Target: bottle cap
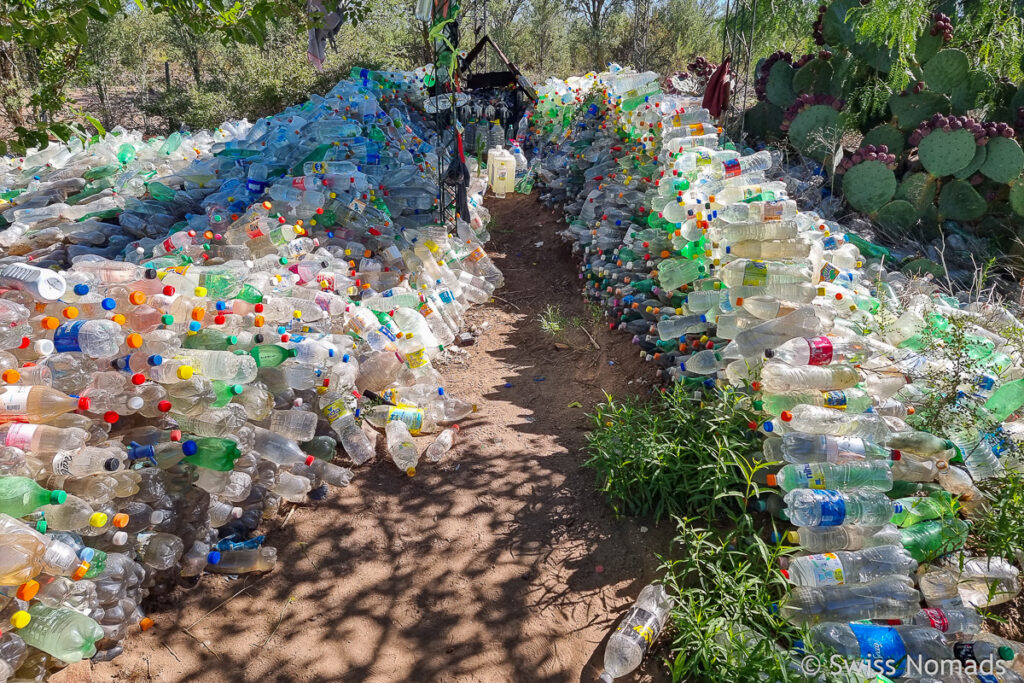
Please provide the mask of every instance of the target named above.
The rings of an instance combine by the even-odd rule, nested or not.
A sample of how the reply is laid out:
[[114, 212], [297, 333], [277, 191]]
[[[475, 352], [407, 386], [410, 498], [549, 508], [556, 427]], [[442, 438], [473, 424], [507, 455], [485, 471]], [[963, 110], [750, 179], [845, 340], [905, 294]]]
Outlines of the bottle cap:
[[797, 531], [788, 531], [785, 536], [787, 541], [793, 544], [799, 544], [799, 535]]
[[183, 452], [185, 456], [190, 456], [195, 455], [198, 451], [198, 444], [193, 440], [188, 440], [183, 442], [181, 446]]
[[157, 279], [158, 275], [156, 268], [147, 268], [144, 273], [144, 278], [152, 280], [153, 279]]
[[87, 284], [81, 283], [74, 286], [73, 291], [76, 295], [81, 296], [88, 294], [89, 288]]
[[182, 431], [179, 429], [174, 429], [170, 431], [169, 436], [170, 441], [175, 442], [179, 442], [182, 437]]
[[40, 519], [36, 521], [35, 528], [37, 532], [45, 534], [47, 530], [48, 525], [45, 519]]
[[91, 401], [89, 397], [82, 396], [78, 398], [78, 409], [81, 410], [88, 411], [91, 405]]
[[179, 379], [183, 380], [187, 380], [191, 378], [194, 373], [194, 369], [190, 366], [184, 365], [177, 368], [176, 374]]
[[122, 546], [126, 544], [128, 540], [128, 534], [123, 531], [116, 531], [111, 537], [111, 544], [118, 546]]
[[165, 325], [172, 325], [174, 322], [174, 316], [170, 314], [165, 314], [161, 316], [161, 323]]
[[12, 369], [8, 369], [0, 373], [0, 378], [6, 383], [11, 384], [15, 383], [20, 380], [21, 376], [17, 370]]
[[1012, 648], [1008, 646], [1004, 645], [998, 648], [997, 652], [999, 657], [1004, 661], [1010, 661], [1014, 659], [1014, 652]]
[[198, 332], [201, 328], [201, 322], [194, 320], [189, 322], [188, 329], [191, 332]]
[[100, 304], [102, 309], [106, 311], [114, 310], [116, 308], [117, 304], [116, 300], [110, 297], [106, 297], [101, 300]]
[[[777, 476], [774, 474], [770, 474], [766, 476], [766, 481], [768, 485], [773, 487], [778, 486], [777, 480]], [[760, 502], [762, 501], [757, 501]]]
[[63, 504], [66, 500], [67, 495], [65, 491], [57, 489], [50, 492], [50, 503], [55, 505], [59, 504]]
[[18, 610], [11, 615], [10, 622], [13, 628], [18, 629], [23, 628], [28, 625], [31, 620], [31, 615], [27, 612], [23, 610]]
[[47, 316], [42, 319], [40, 324], [44, 330], [54, 330], [60, 325], [60, 321], [56, 318], [51, 316]]
[[148, 617], [144, 617], [144, 618], [140, 620], [139, 624], [141, 631], [146, 631], [153, 627], [155, 623], [153, 619]]
[[780, 415], [780, 419], [784, 422], [790, 422], [793, 418], [793, 414], [789, 411], [782, 411]]
[[136, 349], [140, 348], [144, 342], [142, 335], [137, 333], [132, 333], [127, 336], [126, 340], [126, 344], [129, 348]]
[[83, 561], [75, 570], [72, 574], [70, 578], [74, 581], [78, 581], [85, 577], [88, 572], [90, 567], [90, 563]]
[[948, 462], [946, 461], [940, 460], [935, 462], [936, 469], [940, 474], [948, 472], [949, 467]]
[[235, 335], [229, 335], [226, 340], [228, 345], [236, 345], [238, 342], [238, 337]]
[[169, 400], [163, 400], [158, 403], [157, 407], [160, 412], [169, 412], [173, 406]]
[[89, 521], [89, 525], [95, 528], [101, 528], [107, 524], [108, 517], [105, 513], [99, 512], [94, 512], [90, 517]]
[[134, 373], [131, 378], [131, 383], [136, 386], [139, 386], [145, 383], [146, 379], [145, 375], [141, 373]]
[[116, 528], [120, 529], [126, 527], [130, 520], [130, 516], [125, 513], [118, 513], [113, 516], [112, 525]]
[[35, 580], [30, 580], [17, 587], [16, 591], [16, 597], [23, 601], [28, 601], [34, 598], [40, 588], [40, 584]]
[[120, 419], [120, 415], [115, 411], [111, 410], [112, 411], [106, 411], [103, 415], [103, 420], [109, 424], [115, 424]]
[[220, 563], [221, 557], [221, 553], [218, 551], [210, 551], [207, 556], [207, 563], [211, 565], [216, 565]]
[[770, 359], [774, 357], [774, 350], [770, 349], [765, 349], [764, 354], [765, 358]]
[[140, 305], [146, 302], [146, 297], [144, 293], [140, 291], [136, 290], [129, 294], [129, 302], [135, 305]]
[[48, 356], [54, 353], [55, 347], [52, 341], [48, 339], [42, 339], [34, 341], [33, 348], [36, 353], [41, 356]]
[[406, 471], [407, 477], [411, 477], [415, 476], [416, 472], [416, 468], [414, 467], [408, 467]]
[[788, 570], [786, 569], [781, 569], [780, 572], [785, 579], [789, 580], [790, 576]]
[[152, 354], [147, 359], [147, 364], [153, 367], [160, 366], [163, 362], [163, 357], [159, 354]]
[[82, 561], [89, 562], [91, 563], [96, 554], [96, 550], [92, 548], [88, 547], [82, 547], [78, 552], [78, 558]]

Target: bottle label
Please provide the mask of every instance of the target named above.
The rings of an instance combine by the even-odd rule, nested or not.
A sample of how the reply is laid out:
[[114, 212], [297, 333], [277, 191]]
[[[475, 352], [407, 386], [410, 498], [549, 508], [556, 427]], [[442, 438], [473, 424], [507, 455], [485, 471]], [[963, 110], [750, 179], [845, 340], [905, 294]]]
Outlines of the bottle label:
[[428, 317], [434, 313], [433, 309], [425, 303], [420, 305], [419, 311], [424, 318]]
[[762, 218], [764, 222], [777, 222], [782, 220], [784, 209], [784, 204], [780, 201], [769, 201], [764, 203], [762, 211], [763, 215]]
[[390, 407], [388, 413], [388, 421], [403, 421], [407, 426], [411, 434], [416, 435], [422, 430], [424, 415], [421, 409], [409, 406], [401, 406], [399, 407]]
[[743, 273], [742, 286], [762, 286], [767, 283], [768, 267], [766, 261], [752, 260], [745, 265]]
[[422, 347], [405, 355], [405, 359], [407, 366], [411, 369], [422, 367], [427, 364], [428, 360], [425, 353], [425, 349]]
[[467, 257], [467, 259], [474, 263], [480, 261], [486, 254], [482, 247], [477, 247], [471, 251]]
[[5, 438], [4, 445], [17, 448], [26, 451], [30, 449], [32, 438], [38, 430], [39, 425], [26, 423], [18, 423], [10, 426]]
[[310, 162], [310, 174], [324, 174], [328, 173], [328, 163], [320, 161], [322, 162]]
[[178, 250], [178, 247], [176, 246], [171, 238], [167, 238], [160, 244], [166, 253], [172, 253]]
[[833, 346], [831, 341], [828, 337], [821, 336], [808, 339], [809, 351], [809, 356], [808, 365], [826, 365], [831, 363], [833, 358]]
[[878, 666], [887, 667], [879, 670], [885, 670], [888, 676], [888, 664], [895, 668], [891, 677], [901, 676], [905, 672], [907, 656], [906, 648], [904, 642], [896, 629], [892, 627], [854, 623], [850, 623], [849, 627], [857, 639], [861, 653], [861, 658], [869, 664], [878, 661]]
[[962, 642], [953, 644], [953, 650], [954, 658], [962, 663], [966, 664], [969, 662], [978, 662], [974, 650], [974, 643], [966, 642]]
[[863, 440], [857, 437], [843, 437], [835, 439], [837, 447], [837, 454], [841, 453], [848, 457], [855, 456], [859, 459], [863, 459], [867, 456]]
[[826, 481], [821, 465], [817, 463], [812, 463], [795, 466], [794, 471], [797, 476], [800, 487], [819, 490], [823, 490], [827, 488]]
[[839, 526], [845, 521], [846, 515], [845, 501], [839, 491], [832, 490], [820, 490], [817, 494], [817, 498], [821, 519], [820, 526]]
[[931, 627], [944, 632], [948, 631], [949, 625], [948, 619], [942, 609], [934, 608], [925, 608], [922, 610], [927, 617]]
[[830, 263], [825, 262], [822, 267], [820, 272], [821, 280], [829, 282], [834, 281], [841, 271]]
[[446, 304], [450, 304], [454, 302], [454, 296], [450, 290], [445, 290], [438, 293], [442, 302]]
[[823, 393], [824, 406], [830, 408], [838, 410], [847, 410], [848, 402], [845, 392], [841, 390], [831, 390]]
[[705, 129], [703, 123], [695, 123], [693, 124], [689, 124], [687, 127], [691, 137], [696, 136], [700, 136], [705, 134]]
[[660, 627], [657, 616], [650, 611], [634, 606], [627, 612], [620, 625], [616, 630], [616, 634], [634, 643], [644, 651], [648, 649], [657, 637], [660, 631]]
[[826, 585], [840, 585], [845, 583], [845, 578], [842, 563], [835, 553], [825, 553], [821, 554], [811, 555], [806, 558], [810, 563], [813, 571], [815, 585], [821, 586]]
[[79, 352], [81, 349], [78, 343], [78, 335], [80, 328], [84, 325], [86, 321], [75, 321], [73, 322], [65, 323], [58, 327], [54, 334], [53, 341], [56, 352], [60, 353], [69, 352]]
[[31, 387], [27, 386], [19, 386], [17, 387], [8, 387], [4, 393], [0, 396], [0, 412], [6, 413], [25, 414], [27, 411], [29, 395]]
[[60, 475], [72, 475], [71, 467], [73, 463], [73, 453], [69, 452], [64, 452], [56, 454], [52, 461], [52, 469], [55, 474]]
[[333, 423], [350, 412], [345, 402], [344, 398], [339, 398], [322, 408], [321, 412], [328, 422]]
[[332, 300], [331, 297], [323, 293], [319, 293], [314, 296], [313, 302], [324, 312], [329, 312]]
[[334, 273], [321, 271], [316, 274], [315, 280], [320, 286], [322, 288], [333, 291], [336, 289], [336, 277]]
[[398, 404], [400, 402], [399, 397], [399, 393], [398, 389], [393, 387], [383, 390], [380, 395], [383, 400], [394, 404]]
[[392, 342], [396, 341], [397, 337], [395, 335], [387, 325], [383, 325], [378, 328], [378, 332], [390, 341]]
[[730, 178], [738, 176], [742, 173], [742, 170], [738, 159], [732, 159], [723, 162], [724, 178]]

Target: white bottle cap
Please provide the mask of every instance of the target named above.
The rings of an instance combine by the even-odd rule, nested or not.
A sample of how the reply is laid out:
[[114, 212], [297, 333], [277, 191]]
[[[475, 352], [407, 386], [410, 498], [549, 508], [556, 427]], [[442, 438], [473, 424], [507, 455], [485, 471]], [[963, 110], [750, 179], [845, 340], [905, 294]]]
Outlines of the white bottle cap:
[[135, 396], [128, 399], [127, 404], [128, 408], [136, 411], [142, 408], [145, 404], [143, 397]]
[[128, 534], [123, 531], [118, 531], [113, 534], [111, 538], [111, 543], [117, 546], [121, 546], [126, 544], [128, 539]]
[[48, 339], [41, 339], [35, 341], [33, 345], [34, 352], [41, 356], [48, 356], [53, 354], [55, 350], [55, 347], [52, 341]]

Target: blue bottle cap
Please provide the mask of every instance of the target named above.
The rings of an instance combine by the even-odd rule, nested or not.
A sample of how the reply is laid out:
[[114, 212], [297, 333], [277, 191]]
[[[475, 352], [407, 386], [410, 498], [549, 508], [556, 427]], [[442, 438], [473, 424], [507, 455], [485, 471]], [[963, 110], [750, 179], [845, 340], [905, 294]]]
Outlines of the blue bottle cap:
[[212, 565], [216, 565], [220, 563], [221, 557], [221, 553], [217, 551], [210, 551], [207, 556], [207, 560], [208, 564]]
[[161, 355], [157, 354], [152, 354], [147, 359], [147, 364], [153, 367], [159, 366], [163, 364], [163, 359]]
[[116, 300], [109, 297], [107, 297], [101, 300], [101, 306], [104, 310], [108, 311], [116, 309], [117, 304]]
[[89, 286], [83, 283], [79, 283], [74, 286], [73, 290], [76, 295], [83, 296], [87, 294], [90, 291]]
[[133, 441], [129, 446], [127, 455], [130, 461], [134, 461], [142, 459], [149, 459], [153, 464], [157, 463], [155, 456], [155, 449], [151, 446], [143, 446]]
[[182, 451], [185, 456], [192, 456], [198, 452], [198, 446], [194, 440], [189, 440], [182, 443]]
[[215, 304], [215, 309], [218, 311], [223, 311], [227, 309], [227, 307], [226, 302], [222, 301], [217, 301]]
[[95, 549], [88, 547], [84, 547], [79, 550], [78, 555], [79, 559], [85, 562], [91, 562], [95, 555]]
[[191, 321], [188, 326], [189, 331], [198, 332], [201, 328], [201, 323], [198, 321]]

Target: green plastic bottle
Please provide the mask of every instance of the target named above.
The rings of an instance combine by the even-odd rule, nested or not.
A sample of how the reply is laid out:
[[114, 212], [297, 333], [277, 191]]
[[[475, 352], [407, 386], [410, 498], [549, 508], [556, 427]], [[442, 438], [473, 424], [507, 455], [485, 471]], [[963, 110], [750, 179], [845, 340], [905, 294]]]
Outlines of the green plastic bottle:
[[927, 497], [910, 497], [900, 498], [895, 501], [901, 504], [902, 509], [894, 515], [890, 521], [899, 527], [904, 528], [926, 521], [935, 520], [953, 516], [959, 505], [949, 492], [943, 490], [932, 493]]
[[300, 448], [306, 453], [313, 456], [318, 459], [330, 461], [337, 454], [338, 444], [337, 440], [330, 436], [316, 436], [311, 440], [300, 444]]
[[129, 143], [124, 143], [118, 148], [117, 155], [118, 161], [123, 165], [127, 164], [134, 160], [136, 156], [135, 148]]
[[964, 545], [969, 531], [969, 523], [954, 517], [945, 519], [922, 522], [900, 530], [903, 546], [914, 559], [920, 563], [928, 561], [940, 556], [956, 551]]
[[995, 421], [1001, 422], [1018, 410], [1024, 405], [1024, 378], [1002, 384], [986, 401], [985, 406]]
[[189, 440], [182, 443], [182, 451], [185, 455], [184, 460], [193, 465], [217, 471], [229, 471], [233, 468], [235, 460], [242, 455], [236, 443], [230, 439], [210, 437]]
[[29, 624], [18, 631], [18, 635], [29, 645], [68, 663], [73, 663], [93, 656], [96, 652], [95, 642], [104, 636], [103, 629], [90, 617], [69, 608], [52, 608], [37, 603], [28, 610], [31, 617]]
[[89, 579], [94, 578], [99, 575], [105, 570], [106, 566], [107, 552], [97, 549], [93, 549], [94, 553], [92, 560], [90, 560], [90, 566], [83, 578]]
[[234, 298], [250, 303], [261, 303], [263, 300], [263, 295], [260, 290], [249, 284], [245, 284]]
[[19, 518], [29, 514], [44, 505], [64, 504], [67, 494], [62, 490], [48, 490], [38, 485], [34, 480], [23, 477], [1, 477], [0, 482], [0, 513], [6, 514], [12, 517]]
[[216, 398], [210, 407], [222, 407], [231, 402], [233, 398], [243, 393], [245, 386], [238, 384], [232, 384], [219, 380], [213, 380], [212, 383]]
[[289, 349], [276, 345], [271, 344], [255, 346], [249, 353], [255, 360], [257, 367], [275, 367], [280, 365], [287, 360], [296, 356], [298, 352], [294, 349]]
[[205, 328], [203, 328], [196, 332], [188, 334], [185, 338], [182, 344], [182, 348], [193, 349], [202, 349], [223, 351], [238, 343], [238, 337], [234, 335], [229, 335], [221, 331]]

